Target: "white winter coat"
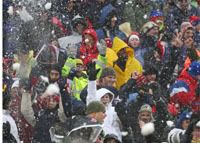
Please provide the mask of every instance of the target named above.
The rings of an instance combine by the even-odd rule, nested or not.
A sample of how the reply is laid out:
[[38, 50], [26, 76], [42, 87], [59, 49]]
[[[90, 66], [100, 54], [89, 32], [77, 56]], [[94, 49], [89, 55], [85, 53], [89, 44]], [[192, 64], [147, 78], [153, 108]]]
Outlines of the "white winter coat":
[[112, 95], [112, 99], [110, 103], [106, 106], [106, 118], [104, 120], [103, 126], [103, 130], [105, 134], [105, 135], [110, 134], [115, 134], [118, 138], [121, 142], [122, 141], [122, 137], [120, 127], [121, 127], [121, 123], [117, 114], [115, 111], [115, 109], [112, 105], [112, 102], [114, 98], [114, 94], [110, 91], [105, 88], [102, 88], [98, 90], [96, 88], [96, 81], [89, 81], [88, 86], [87, 105], [91, 102], [94, 101], [101, 101], [101, 97], [108, 93], [111, 95]]

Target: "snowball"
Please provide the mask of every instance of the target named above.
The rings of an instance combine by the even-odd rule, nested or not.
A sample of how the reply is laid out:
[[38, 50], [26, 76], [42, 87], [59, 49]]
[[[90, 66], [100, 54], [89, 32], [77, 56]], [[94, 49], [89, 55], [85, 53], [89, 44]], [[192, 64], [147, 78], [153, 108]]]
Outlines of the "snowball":
[[141, 132], [141, 133], [143, 136], [147, 136], [151, 134], [155, 131], [154, 124], [152, 123], [147, 123], [142, 127]]
[[20, 65], [19, 63], [14, 63], [12, 66], [13, 70], [15, 71], [19, 71]]
[[89, 39], [85, 39], [85, 43], [88, 43], [89, 41]]
[[13, 6], [9, 6], [8, 9], [8, 11], [7, 11], [9, 15], [13, 15], [14, 11], [13, 10]]
[[60, 90], [58, 86], [55, 84], [52, 84], [48, 85], [48, 86], [45, 92], [47, 96], [48, 95], [50, 96], [56, 94], [60, 94]]
[[51, 8], [52, 4], [52, 3], [49, 2], [45, 4], [45, 9], [48, 10]]

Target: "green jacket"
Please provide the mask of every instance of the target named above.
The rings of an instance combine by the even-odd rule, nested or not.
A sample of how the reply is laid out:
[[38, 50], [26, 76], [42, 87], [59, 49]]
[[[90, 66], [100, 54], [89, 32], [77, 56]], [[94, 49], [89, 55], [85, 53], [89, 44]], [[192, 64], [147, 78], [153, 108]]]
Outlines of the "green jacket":
[[72, 95], [78, 100], [82, 100], [80, 98], [80, 94], [83, 89], [85, 88], [88, 83], [87, 74], [86, 76], [83, 72], [83, 76], [82, 76], [78, 78], [79, 77], [74, 77], [72, 83], [71, 87]]
[[72, 68], [76, 67], [76, 60], [73, 58], [69, 58], [71, 57], [67, 58], [67, 59], [64, 66], [62, 68], [62, 77], [67, 77], [68, 76], [71, 69]]

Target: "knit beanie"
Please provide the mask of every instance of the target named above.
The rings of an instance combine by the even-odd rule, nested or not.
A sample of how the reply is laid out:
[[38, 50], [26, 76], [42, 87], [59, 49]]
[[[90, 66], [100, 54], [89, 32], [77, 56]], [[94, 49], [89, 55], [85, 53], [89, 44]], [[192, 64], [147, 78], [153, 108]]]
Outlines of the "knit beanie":
[[131, 39], [137, 39], [139, 41], [140, 40], [139, 35], [139, 33], [137, 32], [132, 32], [129, 37], [128, 39], [128, 43], [131, 43], [129, 42], [133, 40]]
[[108, 76], [116, 76], [116, 74], [113, 68], [109, 67], [107, 67], [103, 69], [101, 74], [100, 79], [101, 79]]
[[181, 129], [182, 128], [181, 125], [182, 127], [182, 122], [185, 120], [191, 119], [191, 117], [192, 113], [187, 111], [183, 111], [179, 116], [176, 123], [176, 127]]
[[150, 105], [146, 104], [142, 105], [139, 111], [139, 113], [147, 111], [145, 112], [149, 112], [152, 113], [152, 109]]
[[196, 16], [190, 16], [189, 20], [190, 18], [190, 23], [194, 26], [195, 26], [199, 24], [200, 24], [200, 17]]
[[78, 64], [83, 65], [83, 61], [80, 59], [75, 59], [76, 63], [76, 66]]
[[158, 10], [153, 10], [152, 12], [151, 10], [150, 17], [150, 21], [157, 22], [155, 21], [159, 18], [162, 18], [163, 16], [163, 12], [162, 12]]
[[92, 101], [94, 102], [90, 102], [88, 105], [86, 110], [86, 114], [89, 114], [99, 112], [105, 112], [105, 110], [106, 112], [105, 107], [101, 102], [97, 101]]
[[189, 22], [182, 22], [181, 27], [181, 32], [183, 32], [183, 33], [189, 28], [193, 28], [192, 24]]
[[53, 97], [55, 101], [59, 102], [60, 101], [60, 97], [61, 93], [60, 95], [60, 90], [58, 86], [59, 85], [53, 84], [49, 84], [46, 90], [45, 91], [45, 96], [44, 94], [45, 97], [50, 96], [52, 96]]
[[192, 62], [188, 70], [189, 74], [193, 76], [197, 76], [200, 75], [200, 62], [195, 61], [193, 62]]
[[157, 24], [151, 21], [150, 21], [146, 23], [142, 26], [141, 31], [143, 34], [144, 34], [150, 31], [151, 29], [155, 27], [159, 27]]

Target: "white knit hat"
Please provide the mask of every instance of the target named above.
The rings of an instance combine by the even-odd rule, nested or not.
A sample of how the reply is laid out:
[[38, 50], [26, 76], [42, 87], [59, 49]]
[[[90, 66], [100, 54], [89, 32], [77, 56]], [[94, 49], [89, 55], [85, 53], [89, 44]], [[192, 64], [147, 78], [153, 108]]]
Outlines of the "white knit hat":
[[45, 93], [47, 96], [60, 95], [60, 90], [58, 86], [59, 85], [53, 84], [49, 84], [45, 92]]

